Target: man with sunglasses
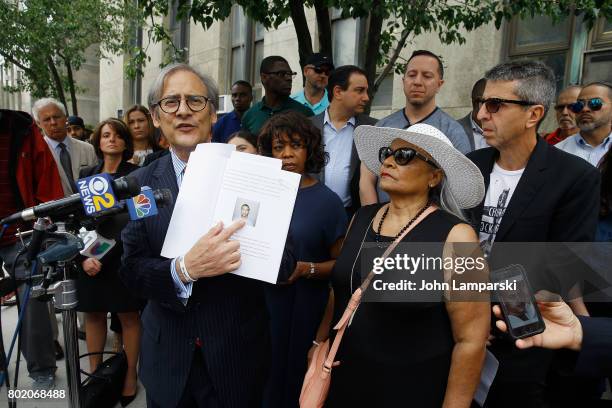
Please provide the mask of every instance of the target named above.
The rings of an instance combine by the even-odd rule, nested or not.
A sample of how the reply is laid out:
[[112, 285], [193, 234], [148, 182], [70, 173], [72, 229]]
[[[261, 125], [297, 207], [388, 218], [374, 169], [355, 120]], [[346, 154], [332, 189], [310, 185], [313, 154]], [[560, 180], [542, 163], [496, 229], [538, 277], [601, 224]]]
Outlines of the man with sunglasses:
[[604, 82], [594, 82], [585, 86], [579, 94], [577, 102], [571, 105], [571, 109], [576, 115], [576, 122], [581, 132], [564, 140], [556, 145], [557, 148], [582, 158], [596, 167], [610, 147], [612, 132], [612, 84]]
[[248, 130], [254, 135], [258, 135], [260, 130], [265, 122], [272, 116], [278, 113], [290, 110], [296, 111], [303, 114], [308, 117], [313, 116], [312, 110], [291, 98], [292, 80], [298, 74], [292, 71], [286, 59], [280, 56], [268, 56], [262, 60], [260, 67], [260, 74], [261, 82], [265, 90], [265, 94], [261, 101], [254, 104], [242, 117], [242, 128]]
[[[481, 99], [477, 117], [482, 124], [483, 136], [490, 147], [473, 151], [467, 155], [479, 168], [485, 180], [486, 195], [480, 205], [470, 210], [467, 215], [480, 236], [481, 245], [488, 258], [492, 271], [517, 260], [502, 258], [509, 253], [498, 242], [588, 242], [593, 240], [598, 219], [600, 178], [598, 171], [587, 163], [550, 145], [537, 135], [537, 130], [555, 96], [555, 76], [552, 70], [540, 61], [522, 60], [500, 64], [486, 73], [487, 83]], [[553, 355], [547, 350], [519, 350], [507, 339], [494, 337], [490, 349], [499, 361], [499, 369], [489, 393], [485, 407], [490, 408], [508, 407], [537, 408], [549, 406], [551, 395], [562, 396], [564, 390], [552, 389], [547, 383]], [[542, 253], [537, 251], [533, 245], [526, 245], [521, 249], [527, 259], [532, 259], [536, 263], [527, 268], [527, 275], [533, 290], [547, 290], [558, 293], [556, 271], [548, 269]], [[583, 301], [575, 301], [571, 303], [575, 312], [586, 313]]]
[[571, 109], [572, 105], [576, 102], [582, 88], [580, 85], [570, 85], [559, 93], [556, 105], [554, 107], [555, 109], [557, 122], [559, 127], [554, 131], [544, 136], [544, 138], [549, 144], [554, 145], [564, 140], [568, 137], [577, 133], [579, 130], [576, 124], [576, 115]]
[[329, 105], [327, 86], [330, 74], [334, 69], [334, 65], [331, 58], [321, 53], [314, 53], [306, 60], [306, 64], [303, 69], [303, 73], [305, 81], [304, 89], [291, 97], [313, 111], [315, 115], [322, 113]]

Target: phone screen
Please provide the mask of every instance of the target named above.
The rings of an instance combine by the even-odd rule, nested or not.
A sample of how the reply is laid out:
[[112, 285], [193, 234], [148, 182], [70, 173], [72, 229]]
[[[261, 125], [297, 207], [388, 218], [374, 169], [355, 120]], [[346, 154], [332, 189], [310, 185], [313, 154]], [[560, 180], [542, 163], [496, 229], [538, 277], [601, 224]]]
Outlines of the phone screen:
[[508, 289], [496, 291], [497, 298], [503, 311], [504, 317], [509, 327], [509, 334], [514, 338], [522, 338], [537, 334], [544, 330], [544, 323], [537, 307], [533, 293], [523, 269], [520, 265], [512, 265], [502, 270], [496, 271], [493, 275], [493, 279], [497, 282], [508, 282]]

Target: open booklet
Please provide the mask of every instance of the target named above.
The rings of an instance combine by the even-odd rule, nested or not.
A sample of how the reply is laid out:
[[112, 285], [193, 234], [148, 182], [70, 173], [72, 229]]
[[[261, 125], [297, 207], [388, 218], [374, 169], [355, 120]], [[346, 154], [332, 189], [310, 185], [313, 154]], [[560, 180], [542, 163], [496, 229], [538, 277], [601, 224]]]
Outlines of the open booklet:
[[271, 283], [276, 283], [283, 251], [300, 181], [300, 175], [281, 170], [282, 160], [238, 152], [233, 145], [216, 143], [204, 143], [197, 146], [190, 156], [165, 239], [161, 255], [170, 259], [184, 254], [213, 226], [221, 220], [226, 227], [237, 219], [243, 218], [247, 224], [232, 237], [240, 242], [242, 266], [233, 273]]

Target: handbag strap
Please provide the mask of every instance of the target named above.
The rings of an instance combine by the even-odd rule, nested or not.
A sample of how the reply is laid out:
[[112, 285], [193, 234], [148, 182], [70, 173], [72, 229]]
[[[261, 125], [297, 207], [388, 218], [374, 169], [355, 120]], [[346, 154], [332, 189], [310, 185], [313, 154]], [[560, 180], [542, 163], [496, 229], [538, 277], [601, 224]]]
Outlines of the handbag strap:
[[[374, 275], [373, 269], [352, 295], [344, 312], [337, 324], [334, 327], [337, 333], [331, 346], [327, 357], [323, 365], [323, 371], [330, 372], [344, 333], [348, 325], [361, 301], [363, 292], [367, 289]], [[432, 205], [428, 208], [399, 236], [388, 246], [382, 256], [383, 259], [387, 257], [411, 230], [430, 214], [437, 210], [437, 207]]]

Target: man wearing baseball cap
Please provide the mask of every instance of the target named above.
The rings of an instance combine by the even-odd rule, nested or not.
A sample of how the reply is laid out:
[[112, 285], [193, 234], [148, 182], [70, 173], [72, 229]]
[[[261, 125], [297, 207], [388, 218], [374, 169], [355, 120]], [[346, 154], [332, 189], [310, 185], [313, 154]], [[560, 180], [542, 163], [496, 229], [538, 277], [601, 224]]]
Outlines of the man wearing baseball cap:
[[82, 118], [78, 116], [68, 116], [66, 123], [66, 128], [68, 136], [82, 141], [86, 141], [85, 127], [84, 122]]
[[306, 64], [303, 69], [303, 73], [305, 80], [305, 85], [303, 90], [292, 96], [293, 99], [309, 108], [317, 115], [325, 111], [329, 104], [328, 94], [326, 89], [330, 73], [334, 70], [332, 58], [320, 53], [314, 53], [306, 60]]

